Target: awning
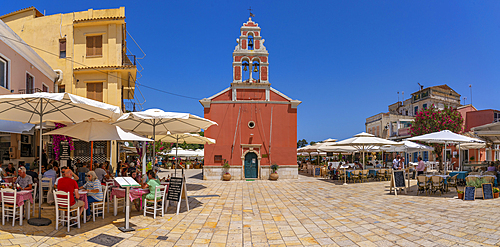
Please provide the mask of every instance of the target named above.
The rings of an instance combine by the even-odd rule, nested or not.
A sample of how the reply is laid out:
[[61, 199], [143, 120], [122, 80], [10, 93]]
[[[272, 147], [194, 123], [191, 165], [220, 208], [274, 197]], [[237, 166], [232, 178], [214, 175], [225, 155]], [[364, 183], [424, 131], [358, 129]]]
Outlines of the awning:
[[35, 126], [34, 124], [18, 122], [14, 121], [0, 120], [0, 132], [14, 133], [21, 134], [31, 134], [31, 136], [34, 132], [33, 127]]

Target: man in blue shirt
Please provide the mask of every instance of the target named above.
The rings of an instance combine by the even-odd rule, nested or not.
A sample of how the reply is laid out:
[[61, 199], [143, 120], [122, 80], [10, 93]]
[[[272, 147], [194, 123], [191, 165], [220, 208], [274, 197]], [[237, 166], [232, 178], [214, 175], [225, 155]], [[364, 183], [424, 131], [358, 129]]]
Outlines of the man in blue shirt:
[[51, 178], [52, 179], [52, 183], [54, 184], [57, 177], [57, 174], [55, 170], [54, 170], [52, 165], [50, 165], [49, 164], [48, 169], [43, 175], [43, 177], [47, 178]]

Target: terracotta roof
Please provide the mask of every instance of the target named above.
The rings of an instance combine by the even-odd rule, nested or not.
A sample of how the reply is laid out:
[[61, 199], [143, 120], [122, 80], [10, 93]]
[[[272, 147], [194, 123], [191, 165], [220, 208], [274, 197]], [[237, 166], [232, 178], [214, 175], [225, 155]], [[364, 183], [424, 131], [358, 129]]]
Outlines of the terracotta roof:
[[105, 20], [116, 20], [125, 19], [125, 17], [123, 16], [117, 16], [115, 17], [104, 17], [88, 18], [84, 19], [74, 20], [74, 22], [81, 22], [88, 21]]
[[35, 10], [36, 14], [35, 18], [36, 17], [38, 17], [45, 16], [33, 6], [30, 7], [22, 9], [0, 16], [0, 18], [2, 18], [13, 15], [24, 12], [28, 11]]
[[132, 65], [108, 65], [104, 66], [96, 66], [82, 67], [74, 68], [74, 70], [91, 70], [108, 69], [123, 69], [132, 68], [136, 68], [136, 66]]

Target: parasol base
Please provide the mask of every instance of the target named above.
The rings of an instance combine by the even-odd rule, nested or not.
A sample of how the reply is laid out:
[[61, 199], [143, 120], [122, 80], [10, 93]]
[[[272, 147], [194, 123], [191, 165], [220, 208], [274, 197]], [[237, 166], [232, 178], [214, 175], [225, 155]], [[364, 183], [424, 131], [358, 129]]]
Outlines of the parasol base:
[[346, 183], [342, 184], [345, 185], [349, 185]]
[[53, 222], [49, 219], [45, 218], [30, 218], [32, 219], [28, 220], [28, 224], [36, 226], [47, 226], [51, 224]]
[[135, 229], [130, 227], [131, 228], [119, 227], [118, 228], [119, 230], [123, 232], [126, 232], [135, 231]]

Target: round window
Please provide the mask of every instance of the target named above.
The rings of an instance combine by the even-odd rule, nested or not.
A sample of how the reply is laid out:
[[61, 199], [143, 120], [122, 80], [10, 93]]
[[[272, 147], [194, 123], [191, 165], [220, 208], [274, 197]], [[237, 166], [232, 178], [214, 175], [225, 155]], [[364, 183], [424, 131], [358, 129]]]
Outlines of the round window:
[[249, 129], [250, 128], [254, 128], [255, 126], [255, 122], [253, 121], [249, 121], [248, 124]]

